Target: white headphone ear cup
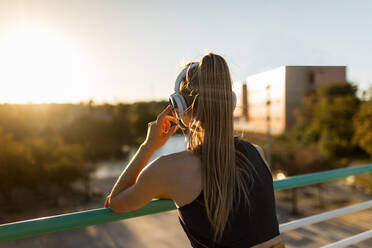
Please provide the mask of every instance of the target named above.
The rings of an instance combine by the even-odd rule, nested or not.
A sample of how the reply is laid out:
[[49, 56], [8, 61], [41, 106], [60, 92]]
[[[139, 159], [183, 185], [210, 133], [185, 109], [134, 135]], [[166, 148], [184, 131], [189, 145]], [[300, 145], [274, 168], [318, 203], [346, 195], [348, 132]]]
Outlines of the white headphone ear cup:
[[186, 109], [187, 108], [186, 103], [184, 99], [180, 94], [176, 93], [175, 93], [173, 94], [172, 95], [173, 99], [175, 102], [177, 106], [176, 107], [177, 111], [179, 116], [177, 117], [182, 118], [184, 116]]
[[237, 102], [237, 97], [235, 92], [233, 91], [232, 90], [232, 94], [233, 98], [232, 96], [233, 100], [232, 98], [233, 102], [233, 110], [235, 110]]

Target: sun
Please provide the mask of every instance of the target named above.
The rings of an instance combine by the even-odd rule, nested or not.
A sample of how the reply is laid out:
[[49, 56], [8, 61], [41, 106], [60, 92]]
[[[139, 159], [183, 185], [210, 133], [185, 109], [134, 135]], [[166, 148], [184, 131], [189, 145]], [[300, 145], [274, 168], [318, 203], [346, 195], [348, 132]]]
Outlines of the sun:
[[33, 25], [29, 24], [10, 28], [4, 32], [0, 32], [0, 102], [21, 103], [26, 103], [71, 102], [80, 100], [85, 98], [89, 98], [87, 90], [88, 86], [88, 72], [78, 47], [70, 37], [59, 33], [54, 30], [38, 25]]

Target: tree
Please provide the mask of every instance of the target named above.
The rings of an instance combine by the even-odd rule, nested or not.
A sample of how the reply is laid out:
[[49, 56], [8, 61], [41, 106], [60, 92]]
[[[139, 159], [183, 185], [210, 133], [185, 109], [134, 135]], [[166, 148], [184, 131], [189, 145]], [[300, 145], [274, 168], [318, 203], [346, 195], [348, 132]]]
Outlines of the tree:
[[[304, 94], [302, 100], [302, 105], [295, 110], [296, 125], [274, 140], [273, 157], [273, 167], [286, 172], [290, 176], [338, 168], [347, 164], [340, 159], [351, 154], [357, 146], [352, 141], [354, 130], [352, 119], [355, 114], [359, 104], [359, 100], [356, 95], [357, 88], [349, 83], [332, 83], [309, 91]], [[297, 204], [296, 190], [292, 190], [293, 207], [292, 212], [296, 214]]]
[[[362, 103], [357, 113], [354, 117], [353, 121], [355, 130], [355, 135], [354, 133], [353, 141], [356, 143], [364, 150], [368, 153], [372, 160], [372, 98], [368, 101]], [[356, 184], [361, 186], [367, 190], [372, 191], [372, 174], [366, 174], [362, 175], [356, 177]]]
[[362, 103], [358, 111], [353, 120], [355, 131], [354, 138], [353, 136], [353, 141], [355, 142], [372, 157], [372, 97], [369, 101]]
[[305, 145], [318, 144], [320, 150], [327, 156], [342, 157], [348, 156], [356, 149], [356, 145], [351, 141], [354, 134], [353, 117], [357, 110], [360, 102], [356, 95], [357, 87], [349, 83], [333, 83], [307, 92], [303, 97], [303, 104], [295, 112], [296, 122], [296, 126], [290, 133], [293, 139]]

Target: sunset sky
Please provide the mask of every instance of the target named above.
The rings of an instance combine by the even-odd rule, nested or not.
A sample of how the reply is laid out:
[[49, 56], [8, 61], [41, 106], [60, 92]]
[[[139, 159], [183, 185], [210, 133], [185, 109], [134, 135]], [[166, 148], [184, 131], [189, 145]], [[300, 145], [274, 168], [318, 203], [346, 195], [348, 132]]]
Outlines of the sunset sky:
[[234, 81], [242, 80], [250, 75], [284, 65], [346, 65], [348, 79], [364, 90], [372, 86], [372, 35], [370, 31], [372, 24], [372, 1], [221, 1], [114, 1], [72, 0], [68, 1], [0, 0], [0, 102], [24, 103], [31, 102], [75, 102], [93, 99], [98, 102], [107, 101], [111, 102], [122, 101], [129, 102], [139, 100], [165, 99], [172, 93], [174, 81], [181, 65], [191, 60], [199, 60], [202, 55], [211, 51], [222, 55], [229, 64]]

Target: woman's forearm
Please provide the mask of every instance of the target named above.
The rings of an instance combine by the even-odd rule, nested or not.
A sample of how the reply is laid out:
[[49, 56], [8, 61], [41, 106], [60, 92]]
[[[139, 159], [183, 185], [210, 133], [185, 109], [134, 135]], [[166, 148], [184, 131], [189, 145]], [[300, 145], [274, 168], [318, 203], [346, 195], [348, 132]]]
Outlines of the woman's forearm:
[[127, 166], [121, 174], [114, 186], [110, 194], [112, 199], [113, 198], [122, 191], [126, 189], [135, 183], [136, 180], [138, 175], [141, 171], [146, 165], [149, 159], [150, 159], [154, 152], [148, 145], [144, 144], [142, 144], [139, 148], [134, 156]]

